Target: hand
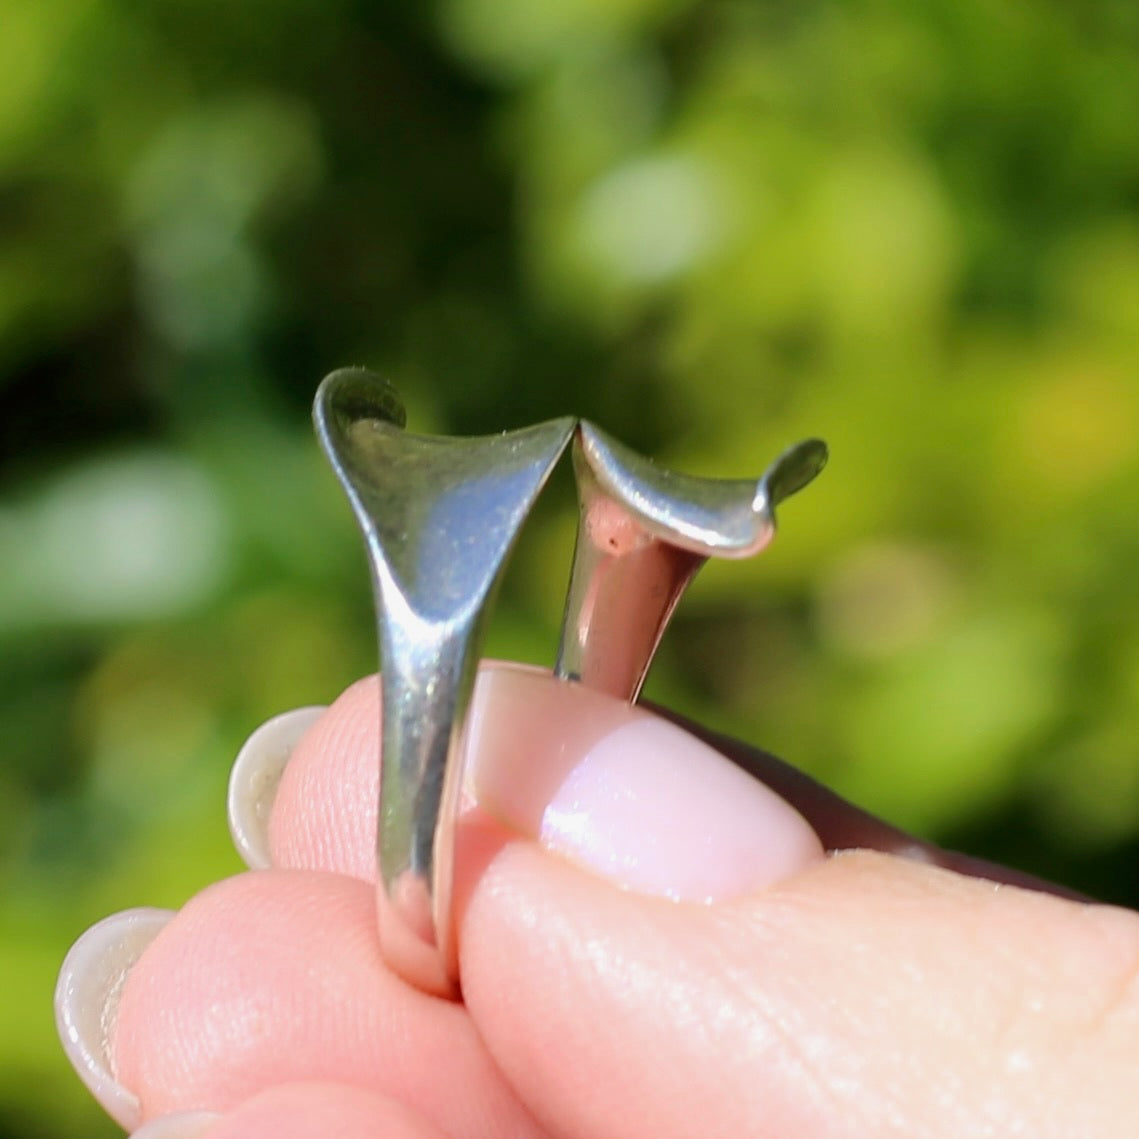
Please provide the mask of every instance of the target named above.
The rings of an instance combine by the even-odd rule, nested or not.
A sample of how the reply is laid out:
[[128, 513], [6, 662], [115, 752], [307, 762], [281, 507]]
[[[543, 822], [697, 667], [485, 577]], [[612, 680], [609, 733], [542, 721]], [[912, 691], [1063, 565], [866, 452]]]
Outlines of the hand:
[[[474, 704], [471, 784], [479, 807], [465, 823], [468, 844], [456, 890], [463, 1003], [423, 996], [389, 973], [378, 956], [373, 899], [378, 686], [370, 679], [351, 688], [298, 741], [278, 788], [263, 843], [273, 868], [214, 884], [172, 917], [139, 918], [134, 927], [160, 930], [140, 953], [125, 934], [130, 918], [96, 928], [72, 951], [62, 985], [65, 1025], [104, 1005], [114, 968], [132, 960], [108, 1039], [117, 1085], [87, 1065], [85, 1076], [127, 1127], [149, 1119], [146, 1136], [280, 1139], [541, 1136], [628, 1139], [699, 1135], [810, 1139], [992, 1135], [1132, 1137], [1139, 1121], [1139, 914], [960, 874], [1001, 872], [934, 851], [845, 804], [769, 756], [702, 732], [719, 751], [662, 717], [528, 671], [484, 669]], [[98, 1064], [99, 1041], [81, 1040], [72, 1047]], [[721, 750], [749, 768], [777, 793], [724, 759]], [[863, 846], [827, 856], [823, 846]]]

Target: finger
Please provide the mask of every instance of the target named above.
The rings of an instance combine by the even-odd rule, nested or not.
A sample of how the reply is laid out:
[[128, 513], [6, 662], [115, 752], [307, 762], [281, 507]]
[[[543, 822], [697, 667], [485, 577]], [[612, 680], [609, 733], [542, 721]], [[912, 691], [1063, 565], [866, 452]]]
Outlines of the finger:
[[[268, 844], [272, 865], [283, 868], [330, 870], [373, 882], [376, 877], [375, 840], [378, 804], [380, 699], [378, 679], [372, 676], [350, 687], [300, 739], [279, 779], [268, 823]], [[597, 695], [579, 686], [567, 686], [547, 675], [492, 664], [482, 668], [472, 703], [471, 722], [479, 721], [497, 674], [533, 676], [535, 684], [513, 705], [510, 696], [495, 701], [495, 713], [508, 721], [525, 710], [531, 719], [541, 718], [542, 694], [567, 692], [591, 712], [589, 716], [568, 722], [580, 738], [583, 733], [614, 733], [626, 724], [647, 722], [655, 717], [644, 709]], [[780, 818], [795, 815], [774, 799], [770, 800]]]
[[248, 1100], [213, 1124], [201, 1139], [446, 1139], [446, 1134], [397, 1101], [370, 1091], [342, 1083], [302, 1083], [275, 1087]]
[[178, 1111], [206, 1109], [224, 1112], [277, 1085], [319, 1080], [347, 1084], [396, 1100], [447, 1134], [468, 1136], [535, 1135], [534, 1125], [490, 1060], [461, 1005], [424, 996], [392, 976], [379, 961], [373, 887], [341, 875], [271, 870], [243, 875], [214, 885], [189, 903], [159, 934], [128, 975], [119, 1004], [113, 1042], [117, 1078], [140, 1098], [143, 1119]]
[[[275, 866], [331, 870], [374, 882], [376, 876], [375, 841], [377, 806], [380, 702], [378, 678], [370, 677], [350, 687], [298, 744], [279, 783], [269, 825], [269, 844]], [[1085, 900], [1079, 893], [1013, 869], [940, 848], [893, 826], [845, 800], [794, 767], [757, 748], [712, 731], [665, 709], [647, 708], [709, 744], [777, 794], [810, 824], [827, 850], [874, 849], [970, 875]], [[624, 718], [614, 713], [613, 728], [642, 716], [647, 709], [613, 703], [624, 710]], [[592, 694], [577, 685], [568, 689], [587, 703]], [[515, 709], [506, 707], [502, 714], [511, 718]], [[504, 670], [484, 665], [484, 673]], [[548, 685], [561, 684], [548, 677]]]
[[[1133, 1125], [1132, 1076], [1139, 1059], [1139, 916], [957, 876], [931, 866], [864, 851], [821, 860], [799, 852], [800, 868], [763, 886], [736, 877], [740, 800], [730, 787], [721, 787], [722, 826], [711, 825], [712, 799], [693, 802], [688, 788], [717, 780], [703, 745], [670, 756], [665, 773], [678, 798], [652, 784], [656, 745], [651, 736], [625, 731], [617, 758], [596, 749], [569, 757], [562, 746], [582, 717], [581, 700], [549, 700], [534, 723], [524, 714], [485, 720], [505, 738], [481, 737], [472, 778], [500, 836], [481, 875], [461, 892], [460, 948], [465, 1003], [500, 1066], [541, 1121], [556, 1135], [689, 1136], [696, 1119], [701, 1133], [822, 1138], [871, 1135], [940, 1136], [998, 1133], [1112, 1136]], [[636, 829], [627, 828], [629, 797], [638, 801]], [[681, 865], [676, 847], [700, 865]]]
[[377, 676], [363, 679], [348, 688], [298, 741], [281, 776], [269, 816], [268, 843], [272, 864], [279, 867], [331, 871], [371, 882], [376, 878], [376, 834], [379, 775], [380, 689]]
[[[282, 868], [327, 870], [374, 882], [377, 874], [375, 850], [379, 772], [380, 691], [377, 677], [369, 677], [352, 685], [302, 737], [293, 750], [276, 790], [268, 826], [268, 843], [272, 865]], [[612, 732], [629, 722], [643, 722], [650, 714], [642, 708], [606, 700], [601, 725]], [[496, 673], [514, 671], [504, 666], [483, 666], [472, 705], [472, 718], [478, 717]], [[511, 719], [520, 711], [508, 697], [498, 700], [495, 714]], [[597, 709], [598, 702], [589, 691], [573, 685], [569, 690], [572, 699], [580, 696], [587, 707]], [[534, 691], [562, 691], [565, 686], [547, 675]], [[781, 771], [751, 771], [755, 774], [781, 776]]]
[[1131, 1136], [1135, 1120], [1134, 1072], [1139, 1061], [1139, 1019], [1134, 982], [1139, 936], [1134, 916], [1003, 887], [999, 890], [937, 869], [866, 851], [833, 858], [753, 899], [709, 907], [673, 905], [608, 888], [533, 845], [514, 843], [492, 863], [468, 905], [461, 937], [465, 1002], [497, 1062], [539, 1119], [556, 1135], [636, 1139], [690, 1135], [694, 1119], [703, 1134], [745, 1134], [761, 1139], [914, 1136], [936, 1139], [985, 1134]]

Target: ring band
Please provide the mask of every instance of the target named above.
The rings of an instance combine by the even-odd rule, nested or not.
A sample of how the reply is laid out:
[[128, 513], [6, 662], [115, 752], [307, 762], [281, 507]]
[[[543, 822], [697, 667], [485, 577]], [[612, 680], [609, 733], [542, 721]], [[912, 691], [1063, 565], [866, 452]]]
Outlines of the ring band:
[[382, 749], [378, 838], [380, 937], [385, 960], [398, 972], [427, 992], [452, 993], [457, 988], [457, 956], [451, 917], [454, 821], [460, 788], [463, 736], [489, 603], [516, 538], [538, 494], [573, 434], [574, 419], [565, 418], [501, 435], [467, 438], [414, 435], [402, 429], [406, 415], [392, 386], [360, 369], [343, 369], [327, 377], [318, 389], [313, 412], [318, 437], [348, 496], [365, 539], [372, 576], [381, 659]]

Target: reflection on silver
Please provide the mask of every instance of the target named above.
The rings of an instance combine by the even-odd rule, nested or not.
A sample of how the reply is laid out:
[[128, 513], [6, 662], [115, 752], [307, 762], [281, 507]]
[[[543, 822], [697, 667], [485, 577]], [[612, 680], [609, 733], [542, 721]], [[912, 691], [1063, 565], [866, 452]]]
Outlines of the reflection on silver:
[[327, 377], [318, 390], [314, 410], [317, 434], [349, 498], [365, 538], [373, 580], [382, 663], [382, 762], [378, 843], [381, 943], [389, 965], [421, 987], [438, 993], [453, 990], [457, 969], [451, 914], [453, 820], [458, 807], [462, 737], [488, 604], [518, 533], [548, 475], [571, 438], [575, 420], [563, 418], [518, 431], [478, 438], [419, 436], [404, 431], [405, 411], [392, 386], [366, 371], [346, 368]]
[[763, 550], [775, 533], [775, 505], [812, 481], [825, 465], [828, 449], [819, 439], [802, 442], [785, 451], [759, 480], [730, 481], [695, 478], [660, 468], [585, 421], [578, 428], [573, 453], [581, 511], [575, 554], [555, 673], [622, 699], [636, 700], [667, 622], [685, 588], [709, 556], [743, 558]]

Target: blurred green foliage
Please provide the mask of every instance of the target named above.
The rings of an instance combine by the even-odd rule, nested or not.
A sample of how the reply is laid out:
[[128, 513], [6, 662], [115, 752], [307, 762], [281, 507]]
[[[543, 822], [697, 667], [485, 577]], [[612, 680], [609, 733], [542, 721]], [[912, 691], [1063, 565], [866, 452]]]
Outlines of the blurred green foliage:
[[[369, 595], [356, 530], [308, 431], [308, 404], [320, 375], [347, 362], [378, 367], [403, 389], [415, 428], [476, 434], [576, 411], [679, 470], [736, 476], [759, 471], [785, 443], [816, 433], [831, 442], [833, 464], [819, 483], [784, 508], [780, 541], [752, 564], [708, 567], [684, 603], [662, 651], [649, 694], [783, 754], [865, 804], [921, 832], [1133, 904], [1139, 830], [1139, 114], [1139, 7], [1130, 0], [925, 0], [445, 0], [417, 5], [358, 0], [5, 0], [0, 43], [0, 949], [0, 1136], [113, 1134], [64, 1065], [47, 1011], [56, 968], [69, 941], [104, 912], [137, 904], [175, 905], [211, 878], [238, 870], [221, 815], [227, 766], [248, 730], [284, 707], [326, 700], [374, 663]], [[550, 662], [573, 539], [572, 486], [563, 474], [532, 523], [495, 616], [494, 653]]]

